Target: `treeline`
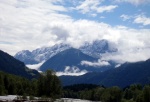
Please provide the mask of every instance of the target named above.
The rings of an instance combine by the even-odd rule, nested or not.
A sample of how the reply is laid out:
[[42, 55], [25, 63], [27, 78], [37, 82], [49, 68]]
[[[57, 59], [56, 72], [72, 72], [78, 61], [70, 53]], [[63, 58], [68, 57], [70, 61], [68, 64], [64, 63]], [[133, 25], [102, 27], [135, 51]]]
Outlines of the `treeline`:
[[77, 85], [64, 87], [65, 90], [63, 92], [63, 97], [66, 98], [76, 98], [89, 100], [105, 102], [150, 102], [150, 85], [148, 85], [144, 86], [144, 87], [138, 84], [135, 84], [130, 86], [123, 89], [120, 88], [116, 86], [108, 88], [106, 88], [102, 86], [96, 86], [89, 88], [89, 86], [84, 84], [81, 84]]
[[46, 73], [41, 74], [39, 78], [38, 79], [34, 79], [30, 80], [17, 76], [9, 74], [3, 73], [5, 72], [0, 72], [0, 95], [14, 95], [33, 96], [46, 97], [59, 98], [61, 96], [61, 92], [62, 88], [61, 89], [61, 84], [58, 78], [55, 74], [55, 73], [49, 70], [45, 72]]
[[68, 98], [74, 98], [90, 100], [96, 101], [107, 102], [150, 102], [150, 85], [140, 86], [142, 85], [136, 84], [132, 85], [123, 89], [120, 88], [116, 86], [108, 88], [102, 86], [90, 84], [81, 84], [63, 87], [63, 90], [60, 81], [53, 71], [51, 71], [49, 70], [42, 74], [41, 74], [39, 78], [30, 80], [24, 78], [9, 74], [3, 73], [5, 72], [0, 72], [0, 95], [13, 95], [32, 96], [44, 97], [57, 98], [61, 98], [59, 97]]

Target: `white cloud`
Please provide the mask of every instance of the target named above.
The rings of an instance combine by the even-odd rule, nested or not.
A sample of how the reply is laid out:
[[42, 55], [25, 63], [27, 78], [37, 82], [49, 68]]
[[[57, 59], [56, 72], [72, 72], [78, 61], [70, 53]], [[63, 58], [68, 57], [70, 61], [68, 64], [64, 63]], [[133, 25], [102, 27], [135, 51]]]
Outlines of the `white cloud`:
[[144, 4], [149, 3], [150, 3], [150, 0], [114, 0], [117, 2], [125, 2], [130, 3], [136, 5]]
[[77, 67], [76, 66], [70, 67], [71, 66], [66, 66], [65, 70], [63, 71], [65, 72], [56, 72], [56, 75], [59, 76], [65, 75], [74, 76], [78, 76], [86, 74], [88, 72], [85, 70], [81, 70]]
[[93, 17], [96, 17], [97, 15], [98, 14], [94, 13], [90, 15]]
[[121, 64], [118, 64], [114, 67], [117, 68], [121, 66]]
[[89, 10], [95, 9], [97, 6], [98, 5], [102, 2], [102, 0], [98, 1], [100, 0], [86, 0], [82, 2], [81, 1], [80, 5], [76, 6], [77, 11], [78, 10], [81, 10], [82, 13], [87, 13], [91, 11]]
[[81, 61], [81, 65], [92, 66], [96, 67], [109, 66], [110, 65], [109, 62], [105, 61], [99, 59], [97, 62], [84, 61]]
[[[115, 46], [115, 48], [118, 48], [118, 52], [113, 54], [112, 56], [108, 54], [103, 55], [104, 60], [109, 60], [113, 59], [117, 61], [123, 58], [122, 62], [129, 61], [133, 62], [134, 61], [144, 60], [150, 58], [149, 51], [150, 53], [150, 29], [134, 29], [122, 26], [121, 25], [112, 27], [111, 25], [101, 22], [91, 21], [93, 20], [80, 19], [76, 20], [69, 16], [65, 14], [58, 12], [67, 12], [68, 10], [64, 7], [58, 4], [53, 4], [54, 0], [38, 0], [34, 1], [29, 0], [24, 2], [20, 0], [0, 0], [0, 13], [1, 11], [0, 20], [0, 49], [8, 52], [13, 55], [17, 52], [21, 50], [27, 49], [32, 50], [38, 47], [45, 46], [51, 46], [57, 43], [64, 42], [70, 44], [74, 47], [78, 47], [86, 41], [92, 42], [94, 40], [99, 39], [97, 40], [105, 39], [113, 43], [112, 46]], [[93, 3], [89, 4], [93, 6], [85, 6], [87, 12], [91, 9], [97, 12], [96, 7], [102, 7], [98, 5], [102, 4], [93, 0], [92, 0], [89, 2], [95, 2]], [[145, 16], [136, 16], [141, 18], [140, 20], [136, 20], [136, 22], [140, 22], [144, 25], [149, 25], [149, 18]], [[62, 2], [64, 1], [58, 0], [55, 2]], [[132, 55], [131, 60], [127, 59]], [[146, 21], [141, 19], [146, 18]]]
[[150, 25], [150, 17], [146, 17], [145, 15], [139, 15], [135, 17], [134, 23], [141, 24], [145, 25], [143, 26]]
[[114, 5], [110, 5], [108, 6], [104, 6], [96, 8], [95, 9], [98, 13], [109, 12], [113, 11], [114, 9], [118, 7], [119, 6]]
[[46, 61], [43, 61], [43, 62], [36, 64], [31, 64], [33, 65], [27, 64], [26, 66], [31, 69], [34, 69], [39, 71], [40, 66]]
[[130, 17], [132, 16], [130, 16], [123, 14], [120, 16], [123, 20], [124, 21], [125, 21], [132, 18]]
[[111, 54], [103, 54], [102, 57], [103, 60], [112, 60], [118, 63], [122, 63], [120, 64], [127, 62], [133, 62], [144, 61], [150, 58], [150, 53], [149, 55], [150, 48], [144, 48], [146, 49], [141, 49], [131, 50], [127, 49], [129, 50], [124, 50], [124, 51]]
[[150, 17], [147, 17], [143, 14], [142, 14], [131, 16], [123, 14], [120, 16], [123, 20], [124, 21], [131, 19], [133, 19], [133, 23], [140, 24], [142, 24], [144, 26], [150, 25]]
[[114, 9], [118, 7], [117, 5], [113, 5], [103, 6], [99, 5], [105, 0], [86, 0], [82, 2], [81, 1], [80, 5], [76, 6], [76, 8], [74, 9], [81, 11], [83, 14], [93, 12], [100, 13], [113, 11]]
[[[38, 0], [34, 1], [28, 0], [30, 1], [8, 0], [3, 0], [5, 1], [0, 1], [0, 10], [1, 14], [0, 19], [0, 39], [1, 49], [11, 52], [11, 54], [15, 54], [17, 50], [18, 51], [24, 49], [28, 49], [32, 50], [36, 48], [44, 45], [49, 42], [53, 42], [60, 37], [59, 34], [53, 35], [52, 36], [51, 31], [50, 29], [54, 29], [56, 25], [59, 25], [58, 21], [68, 22], [65, 20], [70, 20], [70, 17], [66, 15], [60, 14], [57, 12], [65, 12], [68, 10], [62, 6], [56, 5], [53, 4], [54, 1], [52, 0]], [[46, 28], [50, 32], [44, 32]], [[59, 1], [60, 3], [60, 0], [56, 0], [55, 2]], [[7, 49], [6, 46], [9, 48], [11, 48], [12, 49]], [[4, 44], [4, 42], [7, 42], [7, 44]], [[54, 23], [52, 22], [55, 22], [55, 25], [53, 25]], [[14, 46], [13, 47], [13, 48], [10, 47]]]
[[149, 59], [150, 57], [150, 52], [149, 54], [150, 48], [150, 41], [147, 40], [150, 39], [150, 37], [148, 33], [149, 31], [150, 33], [150, 30], [137, 30], [126, 28], [128, 29], [120, 29], [120, 31], [119, 31], [121, 36], [120, 37], [117, 41], [115, 46], [117, 46], [118, 50], [118, 52], [112, 53], [107, 53], [102, 55], [102, 60], [106, 60], [107, 61], [112, 60], [118, 62], [118, 63], [131, 62], [143, 61]]
[[102, 19], [106, 18], [104, 16], [100, 16], [101, 20]]

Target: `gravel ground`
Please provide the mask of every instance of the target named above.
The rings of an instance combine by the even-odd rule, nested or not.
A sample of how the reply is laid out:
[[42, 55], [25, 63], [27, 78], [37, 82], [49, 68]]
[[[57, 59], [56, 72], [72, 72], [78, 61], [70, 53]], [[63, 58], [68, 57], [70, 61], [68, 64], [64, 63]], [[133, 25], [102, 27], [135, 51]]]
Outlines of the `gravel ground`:
[[0, 100], [6, 100], [11, 101], [17, 98], [17, 96], [15, 95], [9, 95], [5, 96], [0, 96]]
[[99, 101], [93, 101], [85, 100], [77, 99], [65, 98], [61, 98], [63, 99], [58, 99], [54, 102], [101, 102]]

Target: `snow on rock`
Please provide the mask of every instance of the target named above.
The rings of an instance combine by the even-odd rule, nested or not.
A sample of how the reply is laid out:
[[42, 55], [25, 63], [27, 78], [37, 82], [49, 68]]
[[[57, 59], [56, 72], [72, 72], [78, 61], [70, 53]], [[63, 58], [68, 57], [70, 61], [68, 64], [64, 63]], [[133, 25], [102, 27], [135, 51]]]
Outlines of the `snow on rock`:
[[91, 42], [93, 43], [85, 42], [86, 43], [82, 45], [79, 49], [84, 53], [93, 57], [99, 58], [100, 56], [101, 58], [101, 54], [108, 52], [115, 52], [118, 50], [110, 45], [110, 44], [111, 43], [106, 40], [94, 40], [96, 41]]
[[19, 60], [24, 62], [26, 64], [37, 64], [47, 60], [60, 52], [70, 48], [70, 45], [61, 43], [62, 44], [57, 44], [51, 47], [44, 47], [36, 49], [30, 52], [31, 51], [25, 50], [21, 51], [17, 53], [16, 54], [14, 57]]

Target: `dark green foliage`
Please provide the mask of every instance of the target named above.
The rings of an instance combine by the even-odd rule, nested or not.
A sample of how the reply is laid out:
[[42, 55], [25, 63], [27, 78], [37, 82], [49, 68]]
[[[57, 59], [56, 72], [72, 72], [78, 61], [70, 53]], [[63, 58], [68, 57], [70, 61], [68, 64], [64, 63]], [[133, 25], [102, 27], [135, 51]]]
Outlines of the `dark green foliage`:
[[62, 89], [67, 90], [71, 90], [75, 92], [81, 91], [82, 90], [86, 90], [93, 89], [101, 86], [97, 85], [91, 84], [76, 84], [74, 85], [66, 86]]
[[64, 89], [62, 92], [61, 88], [61, 84], [58, 78], [53, 71], [48, 70], [46, 73], [41, 74], [40, 78], [37, 80], [38, 79], [29, 80], [24, 78], [9, 74], [3, 73], [5, 72], [0, 72], [0, 95], [4, 95], [13, 94], [20, 95], [24, 96], [22, 98], [26, 99], [26, 96], [31, 96], [30, 99], [33, 99], [32, 95], [33, 96], [47, 97], [56, 98], [63, 97], [66, 98], [78, 98], [82, 99], [98, 101], [105, 102], [150, 102], [150, 85], [147, 85], [143, 87], [141, 85], [137, 84], [130, 85], [129, 87], [122, 89], [116, 86], [108, 88], [101, 86], [90, 84], [83, 84], [68, 86], [64, 87]]
[[145, 102], [150, 102], [150, 86], [145, 86], [143, 91], [144, 101]]
[[150, 86], [148, 85], [147, 85], [143, 87], [141, 85], [137, 84], [134, 84], [124, 90], [122, 98], [122, 102], [150, 102]]
[[26, 100], [27, 98], [26, 94], [23, 94], [22, 99]]
[[37, 83], [38, 87], [38, 96], [44, 96], [48, 97], [59, 98], [61, 94], [61, 82], [60, 81], [53, 71], [49, 70], [47, 70], [44, 74], [40, 76], [38, 80], [38, 85]]
[[12, 94], [23, 95], [25, 93], [29, 93], [29, 90], [26, 89], [29, 88], [30, 90], [31, 86], [30, 88], [31, 84], [30, 81], [24, 78], [9, 74], [3, 73], [5, 72], [0, 72], [0, 95], [5, 95], [9, 94], [14, 95]]
[[[76, 85], [66, 86], [62, 89], [64, 89], [62, 97], [67, 98], [80, 98], [85, 99], [83, 98], [87, 99], [92, 100], [91, 95], [88, 91], [86, 94], [85, 95], [85, 91], [87, 91], [94, 89], [98, 87], [102, 87], [101, 86], [92, 84], [74, 84]], [[88, 93], [90, 94], [87, 94]]]
[[5, 91], [4, 82], [3, 78], [4, 80], [3, 75], [0, 74], [0, 95], [4, 95]]
[[[122, 89], [116, 86], [108, 88], [102, 87], [103, 86], [98, 86], [94, 88], [92, 84], [78, 84], [80, 85], [73, 85], [65, 87], [64, 86], [63, 96], [61, 97], [68, 98], [77, 98], [89, 100], [105, 102], [150, 102], [150, 85], [147, 85], [143, 87], [141, 85], [137, 84], [130, 85], [129, 87]], [[92, 88], [91, 89], [84, 88], [81, 86], [86, 86], [90, 87], [90, 85], [91, 85]], [[77, 86], [80, 88], [77, 90], [76, 91]]]
[[102, 101], [107, 102], [121, 102], [122, 94], [122, 92], [120, 88], [118, 87], [110, 87], [112, 88], [107, 88], [104, 92], [102, 96]]
[[9, 74], [3, 73], [5, 72], [0, 72], [0, 95], [23, 95], [23, 98], [25, 98], [25, 96], [43, 96], [55, 98], [59, 98], [61, 95], [61, 84], [57, 76], [52, 71], [48, 70], [47, 72], [41, 75], [39, 79], [36, 79], [30, 80], [17, 76]]
[[[89, 100], [99, 101], [110, 102], [121, 102], [122, 95], [122, 91], [119, 87], [105, 88], [104, 87], [90, 84], [81, 84], [77, 85], [64, 87], [65, 91], [64, 89], [63, 95], [65, 95], [62, 97], [77, 98]], [[78, 90], [76, 89], [78, 85], [79, 89]], [[82, 87], [85, 86], [85, 88]], [[86, 87], [87, 85], [87, 89]], [[74, 87], [76, 88], [73, 88]], [[72, 89], [74, 90], [71, 90]]]

